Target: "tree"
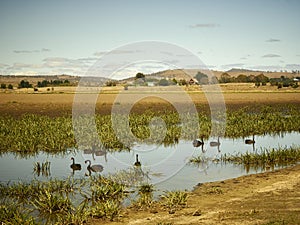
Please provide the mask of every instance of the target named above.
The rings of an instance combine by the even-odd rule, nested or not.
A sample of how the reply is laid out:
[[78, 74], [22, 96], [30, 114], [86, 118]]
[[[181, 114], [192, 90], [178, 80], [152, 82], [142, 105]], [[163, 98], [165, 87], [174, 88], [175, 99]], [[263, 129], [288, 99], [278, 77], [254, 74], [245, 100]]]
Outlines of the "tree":
[[255, 77], [255, 81], [257, 82], [261, 82], [265, 83], [269, 82], [269, 78], [262, 73], [260, 74]]
[[187, 81], [184, 79], [180, 79], [178, 83], [180, 86], [187, 85]]
[[23, 80], [19, 83], [18, 87], [21, 88], [32, 88], [32, 84], [31, 84], [27, 81]]
[[239, 77], [236, 77], [235, 81], [240, 83], [244, 83], [248, 82], [248, 77], [246, 75], [242, 74], [241, 74], [239, 75], [237, 76]]
[[198, 82], [200, 84], [208, 84], [208, 76], [205, 74], [199, 71], [198, 72], [195, 76], [195, 78]]
[[222, 83], [228, 83], [232, 81], [232, 80], [231, 76], [227, 73], [223, 73], [220, 78], [219, 82]]
[[38, 81], [37, 86], [40, 87], [46, 87], [51, 83], [49, 81], [45, 80], [41, 81], [43, 82]]
[[106, 82], [106, 86], [116, 86], [117, 82], [112, 80], [110, 80]]
[[139, 72], [139, 73], [136, 74], [136, 79], [145, 79], [145, 75], [144, 74]]

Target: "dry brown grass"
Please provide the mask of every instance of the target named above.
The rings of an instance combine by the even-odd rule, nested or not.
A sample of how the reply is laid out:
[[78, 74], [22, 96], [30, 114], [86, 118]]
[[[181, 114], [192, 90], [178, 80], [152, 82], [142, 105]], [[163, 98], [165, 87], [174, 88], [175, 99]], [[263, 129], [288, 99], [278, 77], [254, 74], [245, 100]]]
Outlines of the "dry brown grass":
[[[56, 87], [53, 92], [44, 88], [35, 93], [31, 90], [24, 89], [4, 92], [0, 92], [0, 113], [10, 114], [18, 116], [24, 113], [33, 113], [44, 114], [52, 116], [71, 114], [73, 101], [74, 97], [75, 87]], [[279, 89], [269, 86], [256, 88], [251, 84], [224, 84], [220, 86], [222, 90], [227, 109], [234, 109], [246, 106], [261, 105], [283, 105], [287, 104], [300, 105], [300, 89], [285, 88]], [[120, 86], [118, 87], [109, 87], [103, 88], [99, 96], [97, 103], [96, 112], [104, 114], [109, 114], [119, 92], [124, 88]], [[154, 110], [170, 110], [174, 109], [171, 104], [156, 97], [148, 97], [134, 104], [134, 111], [138, 112], [142, 112], [150, 108]], [[130, 87], [128, 91], [125, 91], [126, 97], [122, 102], [118, 102], [118, 104], [129, 104], [133, 96], [140, 95], [148, 96], [152, 93], [164, 93], [170, 91], [174, 91], [174, 87]], [[204, 94], [199, 87], [195, 86], [184, 87], [187, 94], [188, 93], [195, 104], [198, 110], [208, 110], [208, 103]], [[178, 98], [176, 99], [183, 107], [186, 103]], [[97, 93], [98, 89], [91, 88], [87, 91]]]

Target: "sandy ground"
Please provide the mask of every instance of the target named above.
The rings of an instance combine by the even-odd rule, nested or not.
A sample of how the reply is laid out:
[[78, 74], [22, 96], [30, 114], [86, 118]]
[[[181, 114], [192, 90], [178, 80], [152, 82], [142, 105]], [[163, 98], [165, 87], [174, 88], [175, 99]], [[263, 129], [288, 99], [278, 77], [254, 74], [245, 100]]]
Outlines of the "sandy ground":
[[109, 224], [113, 225], [126, 224], [136, 225], [141, 224], [224, 224], [230, 225], [235, 224], [288, 224], [295, 225], [300, 224], [300, 164], [289, 168], [257, 174], [249, 175], [223, 181], [200, 184], [196, 187], [194, 191], [189, 193], [188, 203], [187, 207], [172, 214], [169, 211], [155, 205], [152, 209], [138, 210], [133, 208], [125, 210], [119, 220], [114, 222], [99, 220], [92, 221], [92, 224]]

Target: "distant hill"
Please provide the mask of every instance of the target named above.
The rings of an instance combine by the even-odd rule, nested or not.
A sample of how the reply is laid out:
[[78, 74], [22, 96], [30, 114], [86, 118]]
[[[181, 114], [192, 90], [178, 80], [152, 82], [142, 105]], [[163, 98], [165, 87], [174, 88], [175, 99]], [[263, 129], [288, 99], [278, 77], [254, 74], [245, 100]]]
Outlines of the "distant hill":
[[[24, 76], [26, 75], [0, 75], [0, 84], [2, 83], [7, 84], [11, 84], [15, 87], [17, 87], [19, 83], [23, 80], [27, 81], [34, 86], [36, 86], [38, 82], [42, 82], [44, 80], [50, 81], [59, 80], [63, 81], [68, 80], [70, 84], [70, 85], [75, 86], [77, 85], [81, 78], [80, 76], [62, 75], [33, 75], [35, 76], [30, 75]], [[92, 83], [93, 82], [99, 81], [99, 77], [86, 77], [85, 75], [86, 80]], [[109, 79], [105, 78], [100, 78], [101, 82], [105, 82]]]
[[[196, 75], [198, 71], [208, 74], [209, 73], [213, 73], [213, 75], [219, 78], [222, 74], [226, 72], [228, 74], [233, 77], [237, 77], [238, 75], [243, 74], [247, 76], [252, 75], [258, 75], [262, 73], [266, 76], [270, 78], [279, 78], [283, 76], [290, 78], [299, 76], [299, 74], [294, 74], [290, 72], [277, 72], [261, 71], [257, 71], [239, 68], [233, 68], [227, 71], [220, 71], [212, 70], [210, 71], [198, 69], [189, 69], [185, 70], [181, 69], [167, 70], [149, 74], [144, 74], [148, 80], [154, 79], [152, 80], [159, 80], [163, 78], [168, 79], [175, 79], [179, 81], [180, 79], [188, 80]], [[77, 85], [81, 78], [80, 76], [62, 75], [37, 75], [33, 76], [5, 75], [0, 75], [0, 83], [8, 84], [12, 84], [15, 88], [19, 84], [21, 80], [26, 80], [35, 86], [39, 80], [40, 82], [47, 79], [47, 81], [56, 80], [68, 80], [71, 85]], [[131, 77], [120, 81], [124, 83], [130, 82], [135, 80], [135, 74]], [[102, 78], [101, 81], [106, 83], [107, 78]], [[92, 83], [95, 77], [89, 77]]]
[[40, 82], [44, 80], [50, 81], [59, 80], [63, 80], [61, 81], [67, 80], [72, 84], [76, 85], [80, 79], [80, 77], [79, 76], [61, 75], [36, 75], [32, 76], [18, 75], [0, 75], [0, 83], [11, 84], [16, 87], [22, 80], [25, 80], [34, 85], [36, 85], [40, 80]]
[[[270, 78], [278, 78], [282, 76], [289, 77], [289, 78], [297, 76], [298, 75], [293, 74], [290, 72], [278, 72], [260, 71], [256, 71], [245, 69], [239, 69], [233, 68], [233, 69], [226, 71], [221, 71], [211, 70], [210, 72], [215, 76], [219, 78], [222, 74], [226, 72], [227, 73], [231, 76], [233, 77], [237, 77], [238, 75], [243, 74], [247, 76], [252, 75], [258, 75], [262, 73], [266, 76]], [[194, 69], [192, 69], [184, 70], [189, 72], [189, 74], [186, 74], [183, 70], [177, 69], [173, 70], [168, 70], [155, 73], [147, 75], [145, 76], [153, 76], [167, 78], [171, 79], [175, 78], [177, 80], [183, 79], [187, 80], [190, 79], [190, 76], [194, 77], [197, 73], [198, 71], [202, 71], [203, 73], [207, 73], [209, 72], [204, 70], [198, 69], [200, 70]]]

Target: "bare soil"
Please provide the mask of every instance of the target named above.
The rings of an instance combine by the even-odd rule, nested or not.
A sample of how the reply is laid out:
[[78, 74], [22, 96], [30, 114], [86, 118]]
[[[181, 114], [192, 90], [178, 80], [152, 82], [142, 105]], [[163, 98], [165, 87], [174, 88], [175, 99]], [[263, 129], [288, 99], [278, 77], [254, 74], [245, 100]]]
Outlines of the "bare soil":
[[169, 211], [159, 206], [159, 204], [149, 209], [144, 210], [140, 210], [133, 208], [125, 209], [118, 221], [113, 222], [101, 220], [94, 220], [91, 224], [109, 224], [113, 225], [124, 224], [207, 224], [226, 224], [230, 225], [235, 224], [289, 224], [293, 225], [300, 224], [300, 166], [299, 164], [289, 168], [262, 173], [249, 175], [223, 181], [200, 184], [189, 195], [187, 207], [170, 214]]

